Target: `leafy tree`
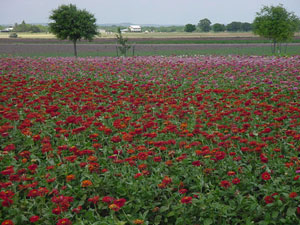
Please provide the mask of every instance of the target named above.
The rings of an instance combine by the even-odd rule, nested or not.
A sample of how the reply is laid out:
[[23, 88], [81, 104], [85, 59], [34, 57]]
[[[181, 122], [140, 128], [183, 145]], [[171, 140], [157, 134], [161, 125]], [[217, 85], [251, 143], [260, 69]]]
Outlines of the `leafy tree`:
[[271, 6], [269, 7], [265, 6], [258, 12], [253, 24], [254, 33], [266, 38], [271, 39], [273, 44], [272, 51], [274, 54], [276, 50], [279, 54], [281, 51], [281, 42], [287, 41], [291, 39], [297, 29], [297, 25], [299, 22], [299, 18], [292, 13], [287, 11], [281, 4], [277, 6]]
[[230, 32], [234, 32], [241, 31], [241, 27], [242, 23], [240, 22], [232, 22], [226, 26], [226, 30]]
[[212, 25], [212, 30], [215, 32], [223, 32], [227, 29], [226, 28], [224, 24], [217, 23]]
[[41, 32], [40, 28], [37, 26], [34, 25], [30, 27], [30, 31], [33, 33], [37, 33]]
[[24, 19], [21, 24], [17, 24], [17, 22], [14, 26], [14, 31], [19, 32], [30, 32], [31, 25], [25, 23]]
[[198, 26], [202, 32], [209, 32], [211, 29], [211, 21], [209, 19], [205, 18], [205, 19], [200, 20], [198, 24]]
[[13, 28], [14, 31], [17, 32], [32, 32], [32, 33], [47, 32], [48, 30], [49, 29], [45, 26], [41, 25], [36, 25], [26, 24], [24, 20], [23, 20], [21, 24], [17, 24], [16, 22]]
[[186, 32], [192, 32], [196, 30], [196, 26], [192, 24], [186, 24], [184, 30]]
[[77, 58], [77, 49], [76, 44], [78, 40], [85, 39], [91, 41], [94, 36], [98, 34], [97, 30], [96, 21], [95, 17], [91, 14], [85, 10], [79, 10], [75, 5], [69, 4], [71, 5], [62, 5], [56, 9], [52, 11], [52, 13], [49, 18], [55, 22], [50, 23], [49, 26], [50, 31], [57, 36], [57, 38], [64, 40], [67, 39], [72, 41], [74, 46], [74, 54]]
[[243, 22], [245, 23], [241, 23], [241, 31], [243, 31], [247, 32], [252, 30], [252, 24], [251, 23]]

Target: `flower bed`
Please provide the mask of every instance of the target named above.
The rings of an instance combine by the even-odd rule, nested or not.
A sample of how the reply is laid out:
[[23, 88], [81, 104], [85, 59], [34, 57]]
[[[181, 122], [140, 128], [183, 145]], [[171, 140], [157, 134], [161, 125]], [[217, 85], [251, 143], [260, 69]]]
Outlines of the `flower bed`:
[[192, 57], [78, 58], [2, 58], [0, 62], [0, 152], [0, 216], [2, 225], [19, 224], [104, 224], [295, 224], [299, 222], [300, 206], [300, 163], [299, 159], [300, 121], [300, 57], [250, 57], [232, 56], [226, 57], [200, 56]]

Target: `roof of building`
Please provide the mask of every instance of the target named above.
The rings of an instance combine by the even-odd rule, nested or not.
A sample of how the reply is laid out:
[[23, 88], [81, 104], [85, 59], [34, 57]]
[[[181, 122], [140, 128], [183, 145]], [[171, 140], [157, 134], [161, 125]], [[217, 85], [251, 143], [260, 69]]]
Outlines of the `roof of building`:
[[130, 25], [130, 28], [141, 28], [141, 26], [139, 25]]

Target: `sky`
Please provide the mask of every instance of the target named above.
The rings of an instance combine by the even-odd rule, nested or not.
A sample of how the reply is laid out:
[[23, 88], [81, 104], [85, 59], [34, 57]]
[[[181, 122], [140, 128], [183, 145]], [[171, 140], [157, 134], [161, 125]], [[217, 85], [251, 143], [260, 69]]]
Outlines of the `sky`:
[[147, 24], [170, 25], [184, 25], [189, 23], [196, 24], [203, 18], [208, 18], [213, 24], [216, 23], [228, 24], [234, 21], [247, 22], [252, 22], [259, 11], [264, 6], [275, 6], [282, 4], [289, 12], [293, 12], [300, 18], [300, 0], [0, 0], [0, 24], [11, 24], [20, 23], [24, 20], [27, 23], [50, 23], [49, 16], [52, 10], [63, 4], [75, 4], [80, 9], [85, 9], [94, 15], [97, 20], [96, 24], [120, 23]]

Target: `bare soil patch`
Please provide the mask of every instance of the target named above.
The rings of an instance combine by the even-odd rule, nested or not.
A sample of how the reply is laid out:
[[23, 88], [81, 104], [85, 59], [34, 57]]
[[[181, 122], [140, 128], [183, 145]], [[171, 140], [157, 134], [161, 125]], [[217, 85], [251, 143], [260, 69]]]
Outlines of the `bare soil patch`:
[[[0, 39], [0, 54], [37, 54], [58, 53], [56, 54], [65, 53], [73, 53], [73, 44], [69, 41], [63, 41], [55, 39], [6, 39], [2, 38], [4, 39]], [[249, 44], [138, 44], [142, 41], [152, 40], [153, 39], [138, 38], [136, 39], [131, 39], [132, 42], [136, 42], [135, 47], [136, 52], [166, 51], [179, 50], [183, 51], [207, 49], [224, 48], [241, 48], [263, 46], [269, 46], [270, 44], [257, 43]], [[116, 52], [116, 45], [112, 43], [112, 38], [105, 39], [101, 38], [102, 39], [95, 39], [93, 42], [89, 43], [86, 41], [82, 41], [78, 42], [78, 52]], [[237, 38], [219, 37], [215, 40], [240, 40], [245, 39], [249, 40], [249, 38]], [[169, 38], [168, 40], [199, 40], [199, 38]], [[288, 46], [300, 45], [300, 43], [292, 43]], [[203, 38], [200, 40], [211, 40], [214, 38]], [[254, 40], [259, 38], [253, 37], [253, 41]], [[166, 40], [164, 37], [163, 40]]]

